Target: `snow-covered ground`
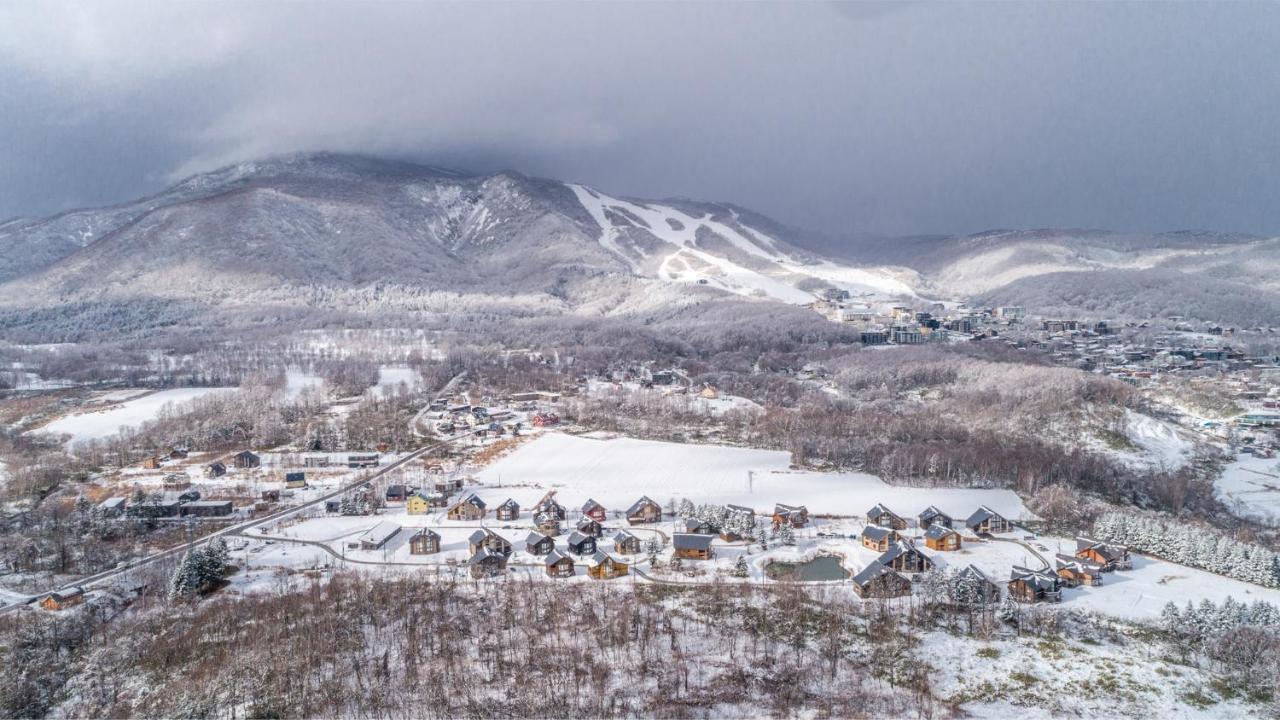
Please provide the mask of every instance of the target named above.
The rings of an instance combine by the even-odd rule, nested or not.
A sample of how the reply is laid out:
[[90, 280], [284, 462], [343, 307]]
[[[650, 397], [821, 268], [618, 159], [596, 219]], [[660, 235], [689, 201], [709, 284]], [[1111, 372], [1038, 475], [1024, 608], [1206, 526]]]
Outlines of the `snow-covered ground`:
[[307, 389], [322, 387], [325, 383], [321, 376], [303, 371], [297, 368], [286, 369], [286, 385], [285, 392], [287, 398], [294, 399]]
[[[525, 506], [535, 501], [547, 490], [556, 489], [566, 507], [592, 498], [612, 509], [623, 510], [644, 494], [665, 505], [671, 499], [688, 498], [696, 503], [731, 503], [755, 508], [758, 512], [771, 511], [775, 503], [806, 505], [813, 514], [862, 515], [877, 503], [884, 503], [902, 516], [916, 515], [931, 504], [962, 519], [984, 504], [1011, 519], [1026, 519], [1029, 513], [1013, 491], [994, 489], [918, 488], [892, 486], [871, 475], [860, 473], [823, 473], [790, 469], [787, 452], [647, 441], [628, 438], [598, 440], [552, 432], [536, 438], [481, 471], [476, 478], [486, 486], [479, 494], [487, 502], [499, 503], [509, 495]], [[510, 487], [504, 490], [493, 487], [500, 484]]]
[[1195, 434], [1172, 423], [1130, 410], [1126, 410], [1123, 434], [1132, 446], [1123, 448], [1109, 446], [1100, 440], [1095, 445], [1096, 450], [1114, 457], [1132, 467], [1171, 470], [1181, 467], [1193, 459], [1196, 447]]
[[411, 389], [421, 384], [421, 377], [417, 371], [410, 367], [398, 366], [381, 366], [379, 370], [379, 379], [374, 391], [382, 397], [394, 392], [402, 383]]
[[1254, 519], [1274, 525], [1280, 525], [1280, 460], [1259, 458], [1251, 455], [1240, 455], [1235, 462], [1229, 464], [1215, 483], [1215, 491], [1220, 500], [1236, 515]]
[[105, 438], [118, 433], [123, 428], [136, 426], [154, 418], [166, 404], [183, 402], [212, 393], [231, 391], [226, 388], [181, 388], [157, 392], [124, 402], [104, 410], [80, 413], [60, 418], [46, 425], [42, 430], [49, 433], [69, 435], [71, 443]]

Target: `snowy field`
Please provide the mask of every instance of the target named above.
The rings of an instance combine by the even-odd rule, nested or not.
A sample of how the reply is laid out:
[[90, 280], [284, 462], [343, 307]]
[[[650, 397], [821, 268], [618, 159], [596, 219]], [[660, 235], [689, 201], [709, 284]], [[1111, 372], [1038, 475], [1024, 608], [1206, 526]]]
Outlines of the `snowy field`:
[[303, 371], [297, 368], [288, 368], [286, 372], [286, 379], [285, 396], [290, 399], [295, 399], [303, 392], [311, 388], [323, 387], [324, 381], [321, 376]]
[[1115, 453], [1132, 465], [1156, 468], [1175, 469], [1181, 467], [1191, 460], [1194, 453], [1195, 443], [1188, 437], [1188, 433], [1171, 424], [1131, 410], [1126, 410], [1127, 434], [1130, 440], [1136, 447], [1136, 451]]
[[1240, 455], [1236, 461], [1227, 466], [1222, 474], [1215, 482], [1215, 490], [1218, 497], [1237, 516], [1255, 519], [1273, 525], [1280, 525], [1280, 460], [1259, 458], [1249, 455]]
[[395, 392], [402, 383], [411, 389], [421, 384], [421, 376], [413, 368], [400, 366], [381, 366], [379, 370], [379, 377], [378, 384], [374, 387], [374, 392], [384, 397]]
[[922, 488], [894, 487], [871, 475], [860, 473], [825, 473], [790, 470], [787, 452], [659, 442], [623, 438], [599, 440], [548, 432], [482, 470], [476, 478], [487, 487], [478, 492], [483, 500], [497, 504], [509, 496], [526, 506], [537, 500], [546, 490], [556, 489], [566, 507], [593, 498], [612, 510], [624, 510], [644, 494], [664, 505], [671, 499], [688, 498], [696, 503], [737, 504], [755, 508], [758, 512], [771, 511], [775, 503], [807, 505], [811, 513], [823, 515], [862, 515], [877, 503], [884, 503], [902, 516], [913, 516], [932, 504], [959, 518], [967, 517], [980, 505], [986, 505], [1011, 519], [1027, 519], [1029, 513], [1013, 491], [994, 489]]
[[44, 427], [43, 431], [60, 435], [69, 435], [71, 443], [100, 439], [116, 434], [125, 427], [133, 427], [155, 418], [166, 404], [183, 402], [212, 393], [231, 391], [227, 388], [180, 388], [152, 393], [103, 410], [76, 414], [57, 419]]

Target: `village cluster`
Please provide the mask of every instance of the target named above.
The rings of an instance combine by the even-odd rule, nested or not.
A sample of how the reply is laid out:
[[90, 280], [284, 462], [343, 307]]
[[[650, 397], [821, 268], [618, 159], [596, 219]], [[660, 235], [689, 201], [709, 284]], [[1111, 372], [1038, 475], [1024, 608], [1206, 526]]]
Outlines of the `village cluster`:
[[[734, 549], [737, 561], [726, 574], [746, 579], [746, 554], [749, 549], [796, 545], [795, 532], [821, 522], [805, 506], [777, 503], [768, 514], [738, 504], [694, 506], [687, 498], [668, 508], [644, 495], [620, 512], [590, 498], [571, 512], [551, 489], [527, 509], [510, 497], [495, 505], [484, 500], [469, 479], [445, 472], [439, 462], [426, 461], [427, 472], [436, 478], [418, 488], [399, 483], [387, 484], [379, 503], [372, 500], [373, 487], [358, 488], [349, 497], [327, 501], [325, 514], [373, 514], [372, 508], [380, 503], [390, 513], [403, 512], [406, 517], [427, 516], [436, 524], [407, 527], [388, 517], [344, 541], [346, 551], [372, 553], [406, 540], [410, 556], [437, 555], [444, 547], [443, 533], [469, 528], [465, 559], [449, 559], [438, 564], [461, 565], [476, 579], [497, 577], [514, 565], [540, 567], [549, 578], [573, 578], [584, 565], [587, 577], [604, 580], [635, 574], [647, 580], [672, 582], [673, 573], [654, 575], [662, 556], [668, 569], [679, 570], [685, 563], [714, 560], [720, 550]], [[1016, 524], [985, 505], [959, 521], [932, 505], [911, 522], [879, 503], [866, 513], [866, 524], [853, 540], [879, 555], [855, 573], [844, 572], [837, 582], [850, 581], [854, 593], [865, 598], [886, 598], [910, 595], [914, 584], [937, 566], [926, 550], [941, 553], [958, 552], [965, 543], [1015, 542], [1039, 557], [1043, 568], [1012, 566], [1008, 580], [998, 581], [972, 563], [958, 572], [959, 578], [971, 581], [981, 602], [995, 602], [1005, 595], [1020, 603], [1059, 602], [1062, 588], [1101, 585], [1104, 573], [1131, 567], [1128, 549], [1079, 537], [1073, 554], [1060, 553], [1051, 562], [1026, 545]], [[529, 560], [517, 559], [520, 550]], [[274, 531], [263, 536], [282, 537]]]

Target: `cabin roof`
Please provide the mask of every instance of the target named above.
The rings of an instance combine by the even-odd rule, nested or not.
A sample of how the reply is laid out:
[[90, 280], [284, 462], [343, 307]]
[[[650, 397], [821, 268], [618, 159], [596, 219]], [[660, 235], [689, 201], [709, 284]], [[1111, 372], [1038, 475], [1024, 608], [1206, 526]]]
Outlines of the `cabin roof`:
[[685, 533], [674, 533], [672, 539], [674, 548], [680, 550], [697, 550], [702, 551], [709, 550], [714, 539], [714, 536], [709, 535]]

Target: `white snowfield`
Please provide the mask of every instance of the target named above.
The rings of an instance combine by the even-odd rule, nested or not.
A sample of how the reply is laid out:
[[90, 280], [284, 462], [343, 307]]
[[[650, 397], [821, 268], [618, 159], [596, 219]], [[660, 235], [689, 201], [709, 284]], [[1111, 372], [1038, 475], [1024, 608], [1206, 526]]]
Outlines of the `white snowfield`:
[[[894, 486], [865, 473], [827, 473], [791, 470], [787, 452], [647, 441], [628, 438], [598, 440], [552, 432], [543, 434], [485, 468], [476, 478], [487, 487], [478, 493], [484, 501], [496, 504], [510, 496], [526, 506], [547, 490], [555, 489], [568, 508], [592, 498], [613, 510], [624, 510], [644, 494], [664, 505], [671, 499], [687, 498], [696, 503], [738, 504], [771, 513], [775, 503], [806, 505], [812, 514], [860, 516], [877, 503], [884, 503], [900, 515], [912, 516], [933, 504], [962, 520], [983, 504], [1011, 519], [1027, 519], [1030, 515], [1015, 492], [998, 489], [916, 488]], [[499, 484], [523, 486], [506, 490], [493, 487]]]
[[1113, 452], [1131, 465], [1168, 469], [1172, 470], [1183, 466], [1193, 458], [1196, 443], [1188, 438], [1188, 434], [1174, 425], [1131, 410], [1126, 410], [1127, 435], [1138, 450], [1131, 452]]
[[101, 439], [117, 434], [125, 427], [135, 427], [155, 418], [166, 404], [183, 402], [212, 393], [233, 391], [229, 388], [179, 388], [149, 394], [100, 411], [81, 413], [60, 418], [43, 427], [44, 432], [70, 435], [70, 443]]
[[1273, 458], [1268, 459], [1254, 457], [1250, 455], [1240, 455], [1237, 460], [1227, 466], [1222, 474], [1215, 482], [1215, 491], [1220, 500], [1237, 516], [1253, 519], [1280, 527], [1280, 460]]
[[[637, 228], [676, 248], [656, 260], [658, 279], [678, 283], [701, 283], [744, 296], [765, 297], [791, 304], [807, 304], [815, 299], [814, 295], [797, 287], [799, 280], [817, 279], [850, 292], [884, 299], [916, 296], [914, 290], [888, 270], [846, 267], [827, 261], [806, 261], [785, 253], [775, 239], [742, 223], [734, 212], [734, 225], [714, 220], [710, 214], [698, 218], [673, 207], [651, 203], [636, 203], [613, 197], [584, 186], [570, 184], [570, 188], [601, 230], [599, 242], [602, 247], [628, 262], [638, 274], [642, 263], [636, 258], [650, 259], [644, 250], [620, 242], [624, 230]], [[708, 251], [698, 243], [699, 231], [713, 234], [727, 243], [744, 263]]]

